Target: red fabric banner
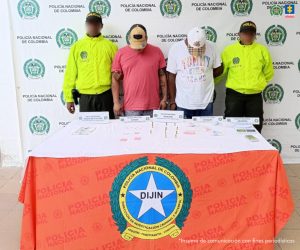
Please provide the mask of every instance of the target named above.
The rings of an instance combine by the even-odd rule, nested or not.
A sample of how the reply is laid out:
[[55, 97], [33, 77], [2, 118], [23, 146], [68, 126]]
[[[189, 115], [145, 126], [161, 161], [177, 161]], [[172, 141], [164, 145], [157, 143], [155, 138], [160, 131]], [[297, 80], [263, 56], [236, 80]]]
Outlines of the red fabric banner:
[[150, 249], [154, 250], [165, 249], [224, 249], [228, 250], [251, 249], [259, 249], [266, 250], [274, 248], [273, 240], [289, 219], [294, 207], [288, 182], [282, 162], [277, 151], [251, 151], [241, 153], [198, 155], [191, 154], [177, 155], [159, 155], [153, 154], [133, 155], [93, 158], [40, 158], [30, 157], [20, 192], [19, 199], [24, 205], [21, 240], [21, 250], [45, 249], [66, 250], [81, 250]]

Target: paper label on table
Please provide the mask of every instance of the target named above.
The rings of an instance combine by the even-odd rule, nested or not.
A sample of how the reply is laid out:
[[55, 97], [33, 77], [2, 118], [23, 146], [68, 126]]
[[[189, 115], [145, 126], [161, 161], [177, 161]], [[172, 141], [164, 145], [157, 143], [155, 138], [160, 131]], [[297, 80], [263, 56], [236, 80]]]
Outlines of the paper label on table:
[[151, 116], [150, 118], [150, 116], [130, 116], [128, 117], [120, 117], [120, 119], [119, 117], [120, 121], [125, 122], [143, 122], [150, 121]]
[[78, 114], [78, 120], [80, 121], [87, 122], [104, 123], [109, 123], [109, 112], [82, 112]]
[[93, 133], [96, 129], [96, 127], [81, 127], [77, 129], [71, 134], [74, 135], [89, 135]]
[[225, 134], [221, 131], [219, 131], [213, 130], [212, 132], [212, 136], [222, 136]]
[[221, 116], [193, 116], [192, 119], [193, 121], [200, 122], [219, 122], [223, 121], [223, 117]]
[[239, 125], [239, 124], [242, 125], [259, 125], [260, 123], [260, 121], [258, 117], [229, 117], [225, 119], [226, 121], [227, 122]]
[[258, 138], [253, 135], [245, 135], [245, 138], [252, 142], [257, 142], [260, 140]]
[[253, 129], [249, 128], [238, 128], [235, 130], [239, 133], [257, 133], [257, 131], [254, 127]]
[[184, 113], [183, 111], [179, 111], [161, 110], [154, 110], [153, 117], [153, 121], [158, 122], [165, 122], [169, 123], [174, 122], [179, 122], [183, 121], [184, 117]]

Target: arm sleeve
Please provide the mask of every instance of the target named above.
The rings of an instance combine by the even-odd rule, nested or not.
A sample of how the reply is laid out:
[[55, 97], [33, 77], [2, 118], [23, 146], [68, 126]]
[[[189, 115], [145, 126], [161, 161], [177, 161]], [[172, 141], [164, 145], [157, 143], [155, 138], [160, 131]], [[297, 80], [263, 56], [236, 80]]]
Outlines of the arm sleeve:
[[221, 63], [223, 63], [223, 73], [219, 76], [215, 78], [215, 83], [217, 84], [221, 83], [223, 79], [227, 76], [229, 67], [228, 57], [229, 58], [227, 55], [226, 50], [224, 50], [221, 55]]
[[118, 51], [115, 56], [113, 60], [112, 67], [112, 72], [119, 72], [123, 73], [120, 58], [121, 60], [121, 55], [120, 51]]
[[159, 69], [164, 69], [166, 66], [166, 61], [164, 56], [161, 50], [159, 48]]
[[220, 67], [222, 63], [222, 60], [219, 52], [216, 47], [215, 45], [214, 47], [214, 56], [213, 67], [214, 69]]
[[76, 86], [76, 81], [78, 73], [77, 62], [76, 64], [75, 55], [75, 46], [72, 46], [70, 50], [70, 52], [67, 63], [66, 68], [64, 79], [63, 88], [63, 93], [65, 101], [66, 102], [73, 102], [72, 91]]
[[229, 66], [229, 58], [227, 54], [227, 52], [228, 51], [224, 50], [221, 56], [221, 59], [223, 63], [224, 69], [223, 73], [222, 75], [224, 76], [228, 74]]
[[118, 46], [114, 43], [112, 43], [111, 55], [112, 61], [114, 59], [116, 55], [118, 50]]
[[263, 72], [266, 80], [268, 82], [273, 78], [274, 74], [273, 64], [271, 56], [269, 51], [267, 50], [269, 49], [265, 49], [264, 55], [264, 59], [265, 63], [263, 68]]
[[176, 74], [178, 70], [177, 69], [177, 64], [175, 56], [173, 47], [171, 47], [171, 49], [169, 51], [168, 56], [167, 71], [173, 74]]

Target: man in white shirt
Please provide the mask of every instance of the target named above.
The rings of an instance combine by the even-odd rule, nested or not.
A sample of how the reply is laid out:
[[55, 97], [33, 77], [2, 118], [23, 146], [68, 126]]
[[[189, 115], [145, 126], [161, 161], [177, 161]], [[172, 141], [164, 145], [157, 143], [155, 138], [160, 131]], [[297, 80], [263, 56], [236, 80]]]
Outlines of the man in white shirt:
[[169, 73], [168, 82], [169, 88], [170, 106], [171, 110], [175, 110], [175, 109], [184, 111], [185, 118], [190, 119], [194, 116], [208, 116], [213, 115], [214, 82], [214, 78], [222, 74], [223, 70], [223, 65], [219, 54], [216, 49], [215, 45], [211, 42], [206, 40], [205, 30], [195, 27], [188, 33], [187, 39], [176, 43], [169, 50], [167, 70]]

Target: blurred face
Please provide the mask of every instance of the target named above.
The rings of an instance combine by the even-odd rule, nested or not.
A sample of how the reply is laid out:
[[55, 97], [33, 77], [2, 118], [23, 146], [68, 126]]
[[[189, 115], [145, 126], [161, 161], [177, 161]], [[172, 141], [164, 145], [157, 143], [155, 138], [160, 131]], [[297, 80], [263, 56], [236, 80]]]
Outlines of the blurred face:
[[145, 47], [143, 48], [131, 48], [137, 52], [142, 52], [145, 48], [147, 44], [148, 38], [146, 35]]
[[104, 26], [100, 23], [94, 22], [87, 22], [86, 25], [86, 31], [88, 35], [92, 37], [96, 36], [100, 34], [103, 27]]
[[239, 35], [241, 43], [245, 45], [250, 45], [254, 42], [256, 38], [256, 34], [252, 32], [240, 32]]
[[[134, 50], [138, 52], [141, 52], [146, 48], [144, 47], [145, 48], [135, 49]], [[146, 39], [146, 41], [147, 41], [147, 40]]]

